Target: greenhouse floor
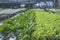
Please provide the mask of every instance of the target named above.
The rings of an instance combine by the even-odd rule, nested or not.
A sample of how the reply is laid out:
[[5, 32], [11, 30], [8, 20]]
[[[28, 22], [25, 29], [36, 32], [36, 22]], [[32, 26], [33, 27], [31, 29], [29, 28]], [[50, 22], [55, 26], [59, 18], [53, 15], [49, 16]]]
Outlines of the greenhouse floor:
[[3, 21], [16, 15], [21, 11], [23, 11], [27, 9], [25, 8], [22, 8], [18, 9], [0, 9], [1, 11], [0, 12], [0, 25], [2, 25], [2, 22], [1, 21]]

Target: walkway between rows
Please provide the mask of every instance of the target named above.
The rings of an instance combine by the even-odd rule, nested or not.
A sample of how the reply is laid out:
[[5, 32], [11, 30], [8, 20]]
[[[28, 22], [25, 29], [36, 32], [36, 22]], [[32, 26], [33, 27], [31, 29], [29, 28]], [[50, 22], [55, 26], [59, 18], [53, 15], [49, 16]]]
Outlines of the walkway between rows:
[[14, 16], [18, 14], [22, 11], [25, 11], [27, 9], [25, 8], [21, 8], [19, 9], [9, 9], [0, 11], [0, 24], [2, 24], [2, 20], [3, 21]]

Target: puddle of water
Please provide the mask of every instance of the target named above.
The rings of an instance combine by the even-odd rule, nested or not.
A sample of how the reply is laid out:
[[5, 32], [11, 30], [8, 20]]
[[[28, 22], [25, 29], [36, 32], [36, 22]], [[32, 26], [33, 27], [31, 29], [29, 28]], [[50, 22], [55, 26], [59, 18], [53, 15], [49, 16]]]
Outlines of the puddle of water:
[[0, 22], [0, 26], [1, 25], [4, 23]]
[[10, 40], [16, 40], [16, 36], [13, 36], [8, 39]]
[[3, 40], [4, 37], [1, 33], [0, 36], [0, 40]]

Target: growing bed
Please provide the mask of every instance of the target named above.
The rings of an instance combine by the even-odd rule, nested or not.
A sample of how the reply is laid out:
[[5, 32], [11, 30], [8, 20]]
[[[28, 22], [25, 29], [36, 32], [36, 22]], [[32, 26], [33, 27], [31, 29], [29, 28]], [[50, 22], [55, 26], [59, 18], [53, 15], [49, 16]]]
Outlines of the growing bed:
[[5, 36], [7, 36], [7, 34], [10, 34], [8, 33], [13, 32], [18, 38], [18, 40], [60, 40], [60, 15], [58, 14], [54, 14], [50, 12], [47, 12], [43, 10], [39, 9], [33, 9], [29, 10], [23, 13], [20, 13], [20, 15], [14, 18], [9, 19], [4, 21], [3, 25], [1, 26], [0, 27], [0, 32]]

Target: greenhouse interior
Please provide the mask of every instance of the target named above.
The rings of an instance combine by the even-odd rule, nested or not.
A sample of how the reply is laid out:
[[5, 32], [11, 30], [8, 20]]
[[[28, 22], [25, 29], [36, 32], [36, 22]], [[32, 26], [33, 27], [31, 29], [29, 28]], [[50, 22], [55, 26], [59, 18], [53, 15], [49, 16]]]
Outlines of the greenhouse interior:
[[0, 40], [60, 40], [60, 0], [0, 0]]

